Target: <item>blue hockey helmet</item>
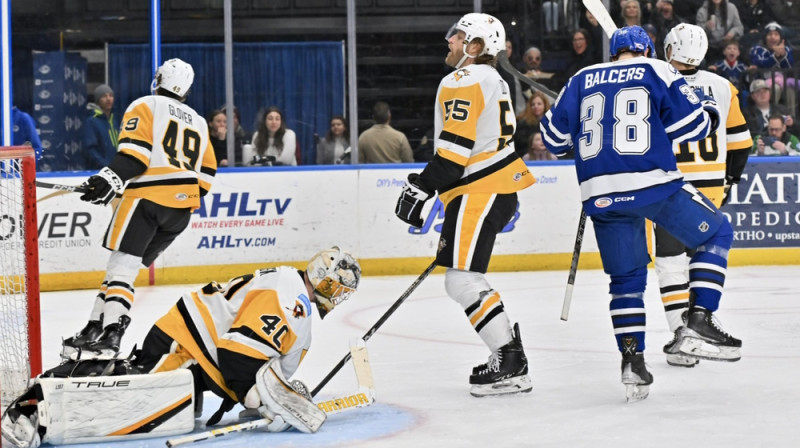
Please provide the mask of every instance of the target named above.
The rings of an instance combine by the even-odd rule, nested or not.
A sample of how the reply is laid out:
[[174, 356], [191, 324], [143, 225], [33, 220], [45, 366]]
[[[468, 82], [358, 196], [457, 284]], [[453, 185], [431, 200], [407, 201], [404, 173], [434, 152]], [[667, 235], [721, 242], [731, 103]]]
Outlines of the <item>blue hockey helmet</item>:
[[648, 57], [656, 57], [655, 46], [647, 33], [642, 27], [634, 25], [622, 28], [615, 31], [610, 40], [609, 48], [611, 59], [624, 52], [645, 53], [646, 48], [650, 50]]

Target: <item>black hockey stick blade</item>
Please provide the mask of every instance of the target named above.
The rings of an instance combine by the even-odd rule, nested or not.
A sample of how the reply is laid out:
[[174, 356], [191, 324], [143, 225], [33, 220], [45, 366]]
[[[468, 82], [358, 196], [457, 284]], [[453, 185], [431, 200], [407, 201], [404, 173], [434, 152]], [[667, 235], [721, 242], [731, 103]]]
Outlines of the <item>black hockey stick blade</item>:
[[[363, 341], [368, 341], [371, 337], [410, 295], [429, 274], [434, 270], [437, 265], [435, 259], [426, 269], [409, 287], [382, 316], [365, 334], [362, 338]], [[317, 386], [311, 393], [312, 397], [316, 396], [321, 389], [326, 385], [351, 358], [351, 352], [349, 351]]]
[[37, 179], [34, 184], [38, 187], [47, 189], [63, 191], [67, 192], [84, 193], [88, 192], [88, 189], [82, 185], [75, 186], [73, 185], [57, 184], [41, 181]]
[[498, 52], [497, 58], [501, 68], [516, 78], [521, 82], [526, 84], [536, 91], [543, 93], [547, 97], [551, 104], [555, 104], [558, 94], [557, 94], [545, 86], [531, 79], [520, 72], [511, 64], [505, 50]]

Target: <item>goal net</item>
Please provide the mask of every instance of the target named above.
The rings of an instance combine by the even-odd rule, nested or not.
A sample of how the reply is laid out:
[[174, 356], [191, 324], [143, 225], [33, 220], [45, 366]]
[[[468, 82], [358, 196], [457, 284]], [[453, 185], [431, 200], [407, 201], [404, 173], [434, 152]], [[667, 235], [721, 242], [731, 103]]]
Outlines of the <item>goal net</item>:
[[41, 353], [40, 332], [38, 250], [34, 150], [29, 147], [0, 147], [0, 399], [3, 409], [26, 390], [30, 378], [41, 373]]

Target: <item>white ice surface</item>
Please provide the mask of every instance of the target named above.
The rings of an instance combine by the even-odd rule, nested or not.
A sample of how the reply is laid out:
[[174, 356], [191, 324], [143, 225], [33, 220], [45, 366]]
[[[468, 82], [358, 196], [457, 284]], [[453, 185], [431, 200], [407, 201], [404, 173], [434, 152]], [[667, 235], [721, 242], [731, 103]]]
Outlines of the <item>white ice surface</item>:
[[[719, 316], [725, 329], [743, 340], [743, 360], [732, 364], [703, 361], [694, 369], [669, 367], [660, 348], [670, 339], [652, 270], [646, 297], [648, 315], [646, 359], [655, 378], [649, 398], [639, 403], [626, 404], [619, 369], [620, 356], [616, 349], [608, 311], [607, 278], [601, 271], [578, 271], [569, 322], [559, 320], [567, 272], [489, 273], [488, 280], [500, 293], [511, 320], [520, 322], [522, 339], [529, 360], [534, 388], [530, 394], [480, 399], [469, 396], [467, 379], [473, 365], [484, 362], [489, 353], [458, 306], [444, 294], [443, 275], [431, 275], [367, 343], [378, 396], [374, 406], [330, 417], [317, 434], [248, 432], [232, 434], [190, 446], [326, 447], [331, 446], [400, 447], [558, 447], [664, 448], [800, 447], [800, 306], [798, 302], [799, 266], [780, 267], [730, 268]], [[413, 276], [365, 277], [357, 294], [322, 321], [315, 317], [312, 348], [295, 376], [313, 389], [347, 351], [349, 339], [361, 337], [415, 280]], [[93, 301], [94, 290], [43, 293], [42, 313], [45, 368], [54, 366], [59, 360], [60, 340], [83, 327]], [[137, 287], [133, 321], [124, 340], [123, 352], [127, 353], [184, 290], [197, 285]], [[355, 380], [349, 363], [320, 393], [318, 399], [354, 392]], [[88, 444], [79, 446], [164, 447], [165, 438], [106, 444]], [[203, 419], [198, 421], [198, 426], [215, 411], [219, 400], [207, 393]], [[223, 422], [234, 423], [236, 411], [228, 413]]]

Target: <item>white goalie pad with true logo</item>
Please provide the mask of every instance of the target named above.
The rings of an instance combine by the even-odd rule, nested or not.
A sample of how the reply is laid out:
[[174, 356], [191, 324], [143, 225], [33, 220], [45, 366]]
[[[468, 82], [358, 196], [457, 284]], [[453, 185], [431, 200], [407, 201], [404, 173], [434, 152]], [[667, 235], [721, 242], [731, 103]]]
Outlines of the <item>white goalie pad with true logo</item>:
[[194, 429], [194, 396], [193, 377], [190, 371], [182, 369], [163, 373], [115, 376], [56, 378], [39, 378], [43, 400], [38, 403], [38, 419], [40, 427], [47, 427], [42, 442], [54, 444], [65, 444], [91, 442], [108, 442], [114, 440], [127, 440], [188, 433]]

